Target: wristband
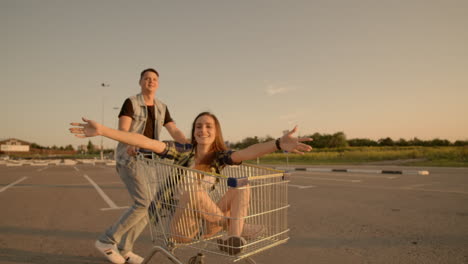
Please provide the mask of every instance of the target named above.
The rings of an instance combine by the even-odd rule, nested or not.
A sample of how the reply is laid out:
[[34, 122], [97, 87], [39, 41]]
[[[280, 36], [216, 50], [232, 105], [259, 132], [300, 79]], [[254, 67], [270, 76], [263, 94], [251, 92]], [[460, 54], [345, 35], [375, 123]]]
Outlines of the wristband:
[[277, 150], [282, 150], [280, 146], [280, 138], [279, 138], [277, 139], [276, 139], [275, 143]]

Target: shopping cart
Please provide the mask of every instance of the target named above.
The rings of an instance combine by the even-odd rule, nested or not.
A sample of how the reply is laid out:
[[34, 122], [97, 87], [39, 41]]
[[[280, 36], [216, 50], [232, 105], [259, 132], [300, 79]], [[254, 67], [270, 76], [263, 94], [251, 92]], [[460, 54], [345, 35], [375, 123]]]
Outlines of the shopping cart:
[[[288, 197], [287, 186], [288, 182], [288, 174], [278, 170], [252, 165], [227, 166], [218, 174], [201, 171], [175, 165], [170, 161], [160, 159], [155, 154], [145, 154], [137, 155], [136, 166], [137, 172], [146, 176], [148, 192], [152, 201], [149, 210], [149, 224], [151, 236], [154, 245], [151, 251], [145, 258], [143, 264], [147, 263], [155, 256], [160, 253], [176, 264], [184, 264], [175, 254], [175, 248], [188, 248], [195, 249], [198, 253], [188, 260], [188, 264], [204, 263], [204, 253], [212, 254], [225, 257], [227, 261], [236, 262], [242, 260], [248, 263], [255, 263], [251, 256], [284, 243], [289, 239], [289, 231], [287, 223]], [[222, 213], [214, 214], [211, 209], [207, 210], [203, 204], [196, 202], [200, 195], [206, 195], [214, 202], [222, 207], [223, 198], [228, 192], [242, 194], [244, 198], [242, 206], [247, 209], [245, 216], [236, 218]], [[239, 224], [239, 220], [244, 222], [243, 235], [249, 228], [252, 234], [245, 234], [245, 238], [241, 244], [232, 243], [222, 244], [220, 238], [226, 238], [230, 224]]]

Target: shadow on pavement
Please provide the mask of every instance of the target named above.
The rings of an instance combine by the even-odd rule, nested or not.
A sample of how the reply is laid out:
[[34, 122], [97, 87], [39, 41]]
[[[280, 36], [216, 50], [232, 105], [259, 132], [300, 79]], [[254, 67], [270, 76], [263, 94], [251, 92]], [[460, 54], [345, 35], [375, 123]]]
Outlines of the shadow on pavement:
[[0, 248], [0, 258], [3, 261], [22, 263], [41, 264], [65, 264], [63, 263], [72, 264], [92, 264], [103, 263], [103, 257], [86, 257], [80, 256], [62, 255], [47, 253], [42, 253], [6, 248]]

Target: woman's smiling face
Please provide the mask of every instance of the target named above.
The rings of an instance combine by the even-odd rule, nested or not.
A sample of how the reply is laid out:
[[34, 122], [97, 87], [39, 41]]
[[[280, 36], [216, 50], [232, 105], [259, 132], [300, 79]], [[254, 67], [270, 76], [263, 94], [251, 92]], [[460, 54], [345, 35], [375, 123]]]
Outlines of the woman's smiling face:
[[216, 127], [214, 119], [210, 116], [206, 115], [203, 115], [198, 118], [197, 119], [195, 123], [195, 129], [194, 134], [197, 144], [204, 145], [212, 145], [216, 138]]

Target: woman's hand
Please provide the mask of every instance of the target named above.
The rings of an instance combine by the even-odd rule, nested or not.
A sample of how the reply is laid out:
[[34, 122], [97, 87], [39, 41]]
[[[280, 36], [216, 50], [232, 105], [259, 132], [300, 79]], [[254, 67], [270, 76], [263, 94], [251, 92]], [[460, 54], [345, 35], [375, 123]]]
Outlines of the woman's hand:
[[102, 135], [103, 126], [100, 124], [92, 120], [89, 120], [83, 117], [82, 120], [86, 123], [72, 123], [69, 125], [76, 126], [78, 127], [73, 127], [69, 129], [71, 133], [75, 134], [75, 136], [81, 138], [92, 137]]
[[300, 154], [304, 154], [304, 152], [312, 151], [312, 147], [306, 144], [300, 142], [311, 141], [314, 139], [310, 138], [298, 138], [293, 136], [293, 134], [297, 132], [297, 127], [296, 125], [293, 129], [280, 138], [280, 145], [281, 149], [290, 152]]

